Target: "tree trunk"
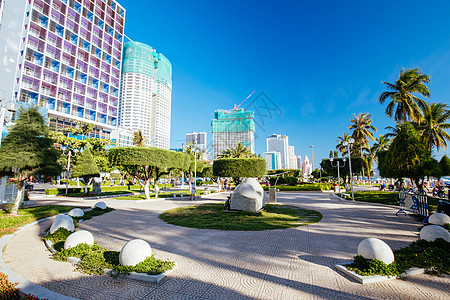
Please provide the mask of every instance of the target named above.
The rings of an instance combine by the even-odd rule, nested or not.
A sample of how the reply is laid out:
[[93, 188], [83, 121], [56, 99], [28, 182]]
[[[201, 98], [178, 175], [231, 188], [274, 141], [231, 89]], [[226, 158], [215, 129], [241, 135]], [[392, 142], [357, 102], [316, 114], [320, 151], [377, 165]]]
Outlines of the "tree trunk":
[[87, 193], [88, 195], [88, 183], [85, 183], [84, 191], [86, 195]]
[[365, 162], [363, 156], [362, 150], [362, 146], [361, 145], [360, 150], [361, 158], [363, 162], [362, 169], [362, 174], [363, 178], [362, 176], [363, 183], [365, 186], [365, 172], [364, 174]]
[[24, 185], [23, 181], [18, 183], [17, 182], [18, 189], [17, 196], [16, 194], [16, 199], [11, 209], [10, 214], [10, 215], [17, 216], [17, 213], [20, 206], [21, 201], [22, 202], [24, 194]]
[[144, 190], [145, 196], [147, 200], [150, 200], [149, 184], [149, 181], [148, 180], [144, 180], [142, 184]]

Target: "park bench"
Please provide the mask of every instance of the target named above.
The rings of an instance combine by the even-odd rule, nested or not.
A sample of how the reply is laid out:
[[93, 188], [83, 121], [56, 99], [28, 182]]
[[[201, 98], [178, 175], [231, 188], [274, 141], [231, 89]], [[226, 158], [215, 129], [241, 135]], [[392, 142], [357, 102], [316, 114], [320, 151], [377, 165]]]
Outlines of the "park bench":
[[174, 198], [178, 197], [176, 196], [179, 195], [181, 197], [183, 197], [184, 193], [182, 192], [178, 192], [180, 193], [172, 193]]

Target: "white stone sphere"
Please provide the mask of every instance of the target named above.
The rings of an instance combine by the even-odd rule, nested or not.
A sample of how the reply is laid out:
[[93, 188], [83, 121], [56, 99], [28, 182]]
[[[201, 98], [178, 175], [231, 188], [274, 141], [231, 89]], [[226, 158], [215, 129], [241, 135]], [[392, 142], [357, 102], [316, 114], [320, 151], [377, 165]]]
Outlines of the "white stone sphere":
[[140, 239], [136, 239], [130, 241], [126, 244], [124, 246], [121, 250], [119, 256], [119, 261], [121, 265], [126, 266], [134, 266], [143, 261], [148, 257], [152, 256], [152, 250], [150, 246], [146, 241]]
[[52, 234], [60, 228], [62, 227], [67, 229], [68, 230], [73, 232], [75, 230], [75, 226], [74, 225], [73, 220], [70, 216], [66, 215], [58, 215], [54, 220], [50, 228], [50, 234]]
[[82, 209], [78, 208], [75, 208], [70, 211], [69, 211], [68, 215], [72, 217], [80, 217], [84, 216], [84, 211]]
[[93, 245], [94, 243], [94, 238], [92, 234], [88, 231], [84, 230], [80, 230], [80, 231], [75, 232], [68, 236], [64, 244], [64, 249], [68, 249], [76, 246], [79, 244], [85, 243], [89, 245]]
[[97, 202], [94, 206], [94, 208], [98, 208], [103, 209], [103, 210], [107, 208], [107, 206], [105, 202]]
[[420, 232], [420, 239], [426, 240], [431, 242], [439, 238], [441, 238], [447, 241], [448, 242], [450, 242], [450, 233], [444, 228], [440, 226], [436, 225], [429, 225], [423, 227]]
[[443, 213], [437, 213], [433, 214], [429, 217], [428, 222], [431, 224], [438, 225], [442, 226], [448, 223], [450, 223], [450, 216], [447, 215]]
[[394, 256], [393, 252], [389, 246], [383, 241], [379, 239], [375, 238], [367, 238], [359, 243], [357, 253], [367, 259], [379, 260], [383, 262], [388, 265], [394, 261]]

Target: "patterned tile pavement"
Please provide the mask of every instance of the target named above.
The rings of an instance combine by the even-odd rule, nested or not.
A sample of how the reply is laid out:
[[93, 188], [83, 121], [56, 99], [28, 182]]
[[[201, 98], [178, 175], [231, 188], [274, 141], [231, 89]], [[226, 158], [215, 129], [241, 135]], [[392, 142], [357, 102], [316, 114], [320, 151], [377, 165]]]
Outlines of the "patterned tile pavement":
[[[106, 200], [107, 204], [117, 210], [82, 223], [79, 228], [91, 231], [99, 245], [112, 250], [119, 250], [130, 239], [139, 238], [148, 241], [152, 247], [156, 257], [176, 261], [177, 269], [159, 283], [147, 283], [128, 279], [85, 275], [74, 271], [72, 264], [53, 261], [40, 238], [50, 225], [50, 221], [30, 227], [14, 237], [7, 245], [4, 251], [4, 260], [11, 269], [28, 279], [55, 292], [80, 299], [450, 299], [450, 276], [440, 277], [421, 275], [402, 280], [363, 285], [335, 271], [334, 264], [349, 261], [356, 253], [357, 244], [365, 237], [374, 237], [382, 239], [394, 249], [402, 247], [417, 239], [419, 224], [408, 216], [395, 216], [396, 209], [372, 204], [342, 201], [321, 193], [278, 193], [278, 202], [320, 211], [324, 218], [318, 223], [293, 229], [252, 232], [190, 229], [167, 224], [158, 218], [159, 213], [167, 209], [194, 203], [187, 201], [159, 200], [150, 202], [132, 203]], [[34, 201], [47, 204], [62, 203], [59, 198]], [[92, 205], [95, 201], [74, 201], [70, 203], [66, 199], [65, 204]], [[214, 198], [194, 202], [218, 201]]]

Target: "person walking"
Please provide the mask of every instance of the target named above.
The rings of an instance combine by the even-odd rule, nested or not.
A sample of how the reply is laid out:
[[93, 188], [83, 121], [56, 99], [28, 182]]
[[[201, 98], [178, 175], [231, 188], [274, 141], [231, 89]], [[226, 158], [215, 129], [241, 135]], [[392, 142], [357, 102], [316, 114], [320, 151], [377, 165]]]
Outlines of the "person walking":
[[196, 192], [195, 186], [193, 184], [191, 188], [190, 199], [188, 200], [195, 200]]

